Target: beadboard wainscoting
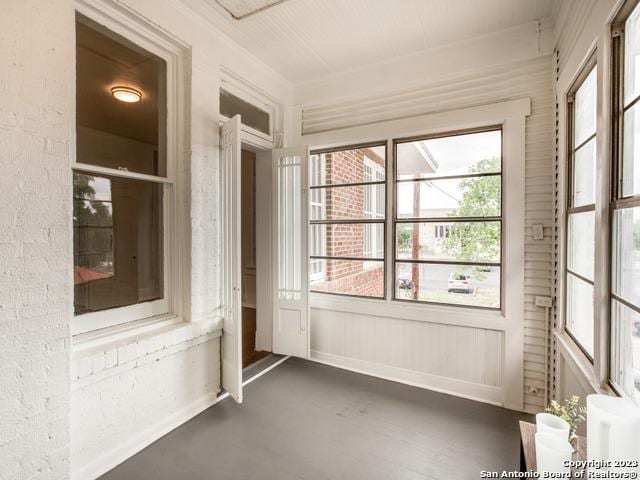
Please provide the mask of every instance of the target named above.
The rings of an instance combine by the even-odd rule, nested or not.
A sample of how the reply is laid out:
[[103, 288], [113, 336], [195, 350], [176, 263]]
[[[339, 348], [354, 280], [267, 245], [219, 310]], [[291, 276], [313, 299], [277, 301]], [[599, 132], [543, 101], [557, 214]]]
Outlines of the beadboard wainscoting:
[[502, 406], [503, 385], [504, 332], [498, 329], [480, 328], [349, 312], [311, 308], [311, 358], [317, 361], [384, 378]]

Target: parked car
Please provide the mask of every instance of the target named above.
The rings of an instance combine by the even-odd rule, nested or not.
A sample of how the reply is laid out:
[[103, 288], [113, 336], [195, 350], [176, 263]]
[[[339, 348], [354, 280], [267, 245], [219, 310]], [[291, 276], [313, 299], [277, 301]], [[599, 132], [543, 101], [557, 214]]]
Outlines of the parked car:
[[469, 294], [475, 292], [475, 286], [473, 281], [470, 275], [465, 273], [457, 273], [453, 272], [449, 275], [448, 282], [448, 292], [460, 292]]

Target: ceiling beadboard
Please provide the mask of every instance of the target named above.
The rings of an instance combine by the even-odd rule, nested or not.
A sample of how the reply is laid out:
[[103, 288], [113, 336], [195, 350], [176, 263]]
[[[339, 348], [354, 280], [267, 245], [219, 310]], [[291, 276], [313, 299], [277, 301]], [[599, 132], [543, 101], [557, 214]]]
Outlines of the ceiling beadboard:
[[227, 11], [236, 19], [241, 19], [248, 16], [265, 10], [278, 4], [283, 3], [288, 0], [214, 0]]
[[[217, 20], [215, 24], [234, 40], [293, 83], [304, 82], [361, 66], [380, 62], [499, 31], [551, 16], [554, 0], [298, 0], [288, 0], [236, 21], [214, 0], [182, 0], [200, 14], [215, 13]], [[240, 12], [248, 11], [247, 5], [274, 3], [269, 0], [220, 0], [228, 9]]]
[[[525, 241], [524, 372], [524, 389], [525, 409], [530, 412], [542, 411], [544, 405], [545, 319], [544, 310], [535, 306], [534, 296], [552, 296], [552, 264], [554, 213], [554, 129], [553, 70], [555, 63], [551, 55], [537, 58], [463, 76], [419, 88], [376, 97], [361, 98], [353, 101], [303, 107], [303, 130], [305, 134], [442, 111], [522, 97], [530, 97], [532, 102], [531, 115], [526, 119], [525, 172]], [[541, 241], [533, 240], [532, 224], [543, 224], [545, 238]]]

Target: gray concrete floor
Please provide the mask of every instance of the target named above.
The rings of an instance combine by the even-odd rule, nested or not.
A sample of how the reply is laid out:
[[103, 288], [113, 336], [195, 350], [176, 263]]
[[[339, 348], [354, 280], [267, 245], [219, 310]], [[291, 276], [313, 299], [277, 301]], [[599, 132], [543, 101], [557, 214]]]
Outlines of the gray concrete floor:
[[527, 416], [504, 409], [354, 373], [298, 359], [290, 359], [245, 387], [245, 401], [241, 406], [228, 398], [217, 404], [154, 443], [101, 478], [105, 480], [232, 480], [286, 480], [290, 479], [379, 480], [410, 479], [467, 480], [480, 478], [480, 470], [517, 470], [519, 459], [518, 420]]

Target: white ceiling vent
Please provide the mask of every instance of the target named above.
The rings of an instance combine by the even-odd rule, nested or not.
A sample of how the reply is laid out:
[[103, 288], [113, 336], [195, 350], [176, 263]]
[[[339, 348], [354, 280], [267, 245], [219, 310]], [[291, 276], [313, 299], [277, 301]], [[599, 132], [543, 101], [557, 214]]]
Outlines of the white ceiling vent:
[[260, 12], [279, 4], [286, 2], [288, 0], [216, 0], [216, 2], [228, 12], [234, 19], [239, 20]]

